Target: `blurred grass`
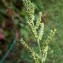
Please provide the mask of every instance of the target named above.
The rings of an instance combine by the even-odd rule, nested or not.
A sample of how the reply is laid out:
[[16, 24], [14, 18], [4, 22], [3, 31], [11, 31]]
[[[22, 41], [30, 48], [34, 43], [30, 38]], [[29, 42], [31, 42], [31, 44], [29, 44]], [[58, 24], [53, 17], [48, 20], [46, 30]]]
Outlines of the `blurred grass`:
[[[45, 32], [51, 29], [56, 28], [57, 30], [56, 34], [52, 41], [50, 45], [50, 49], [51, 48], [48, 53], [48, 57], [46, 63], [63, 63], [63, 59], [62, 61], [63, 57], [63, 0], [44, 0], [42, 1], [46, 4], [42, 6], [44, 6], [44, 10], [48, 15], [46, 21], [46, 23]], [[47, 34], [46, 32], [45, 36]], [[52, 51], [54, 52], [51, 52]]]

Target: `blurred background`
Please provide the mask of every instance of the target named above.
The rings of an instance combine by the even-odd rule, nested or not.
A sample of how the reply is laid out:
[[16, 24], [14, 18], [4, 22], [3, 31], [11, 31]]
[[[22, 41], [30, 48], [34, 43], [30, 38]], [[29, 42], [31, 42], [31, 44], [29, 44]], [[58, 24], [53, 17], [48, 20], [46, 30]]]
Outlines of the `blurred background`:
[[[22, 0], [6, 0], [6, 3], [5, 0], [0, 0], [0, 61], [2, 61], [4, 63], [33, 63], [33, 60], [30, 54], [27, 49], [26, 50], [22, 44], [21, 44], [19, 40], [21, 36], [22, 37], [23, 37], [26, 42], [31, 46], [29, 47], [34, 47], [37, 52], [37, 47], [36, 45], [38, 44], [35, 44], [35, 40], [32, 35], [30, 30], [26, 22], [27, 22], [26, 19], [26, 12], [25, 14], [24, 6]], [[50, 30], [55, 28], [57, 29], [56, 33], [49, 46], [48, 55], [45, 63], [63, 63], [63, 0], [31, 0], [31, 2], [33, 2], [35, 6], [35, 17], [36, 19], [38, 14], [40, 11], [44, 14], [43, 15], [42, 19], [45, 25], [44, 34], [42, 42], [43, 42], [43, 40], [47, 38], [47, 37], [50, 32]], [[9, 50], [9, 54], [8, 52]], [[7, 56], [6, 54], [7, 52]]]

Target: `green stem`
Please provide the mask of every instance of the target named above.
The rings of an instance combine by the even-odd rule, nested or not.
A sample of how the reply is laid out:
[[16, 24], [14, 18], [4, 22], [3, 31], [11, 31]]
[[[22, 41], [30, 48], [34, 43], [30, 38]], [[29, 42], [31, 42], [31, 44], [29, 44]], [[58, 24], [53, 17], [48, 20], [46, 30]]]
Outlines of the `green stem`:
[[41, 63], [42, 63], [42, 56], [40, 44], [38, 39], [37, 41], [39, 50], [40, 58]]

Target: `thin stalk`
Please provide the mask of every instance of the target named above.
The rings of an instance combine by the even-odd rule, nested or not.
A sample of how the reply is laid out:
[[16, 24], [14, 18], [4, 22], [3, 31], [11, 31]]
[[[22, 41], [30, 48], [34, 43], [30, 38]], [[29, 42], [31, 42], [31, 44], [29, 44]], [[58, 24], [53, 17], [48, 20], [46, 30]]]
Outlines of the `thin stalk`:
[[13, 48], [16, 42], [16, 39], [14, 39], [12, 43], [10, 45], [8, 50], [1, 60], [0, 63], [4, 63], [3, 62], [6, 58], [7, 56]]
[[39, 50], [40, 58], [41, 63], [42, 63], [42, 56], [40, 44], [38, 39], [37, 41]]

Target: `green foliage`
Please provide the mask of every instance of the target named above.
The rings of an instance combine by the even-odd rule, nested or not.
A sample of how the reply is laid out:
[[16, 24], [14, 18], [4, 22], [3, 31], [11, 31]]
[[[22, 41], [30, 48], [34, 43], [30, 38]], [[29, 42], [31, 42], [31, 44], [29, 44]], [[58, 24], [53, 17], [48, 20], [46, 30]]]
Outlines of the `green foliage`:
[[[3, 44], [1, 45], [0, 43], [0, 60], [4, 54], [4, 52], [5, 54], [7, 50], [9, 45], [11, 44], [11, 42], [15, 35], [15, 31], [14, 28], [15, 28], [19, 29], [17, 30], [22, 34], [18, 34], [23, 38], [23, 43], [22, 42], [22, 44], [18, 41], [16, 43], [13, 49], [9, 54], [9, 56], [5, 59], [3, 63], [23, 63], [23, 62], [27, 61], [29, 61], [25, 63], [35, 63], [33, 62], [36, 60], [36, 61], [37, 63], [41, 60], [39, 59], [37, 60], [38, 57], [37, 56], [40, 55], [39, 49], [37, 43], [37, 39], [40, 39], [39, 43], [41, 48], [41, 51], [41, 52], [46, 53], [42, 55], [46, 58], [42, 58], [44, 62], [44, 60], [46, 60], [45, 63], [63, 63], [63, 0], [31, 0], [31, 2], [33, 2], [32, 4], [28, 4], [30, 5], [26, 7], [24, 6], [25, 2], [21, 2], [24, 0], [0, 0], [0, 29], [1, 27], [0, 32], [1, 30], [2, 29], [2, 32], [5, 38], [5, 44]], [[10, 24], [11, 20], [12, 21], [10, 18], [11, 18], [9, 14], [8, 12], [7, 14], [7, 7], [6, 7], [4, 2], [4, 5], [2, 1], [6, 1], [7, 5], [11, 10], [8, 11], [10, 11], [12, 16], [15, 16], [13, 17], [13, 23], [15, 27], [14, 27], [11, 25]], [[50, 36], [51, 31], [50, 33], [50, 30], [54, 28], [57, 28], [57, 31], [54, 37], [52, 38], [54, 39], [47, 37]], [[44, 13], [46, 13], [45, 24], [43, 29], [42, 27], [44, 26], [40, 27], [42, 26], [40, 25], [42, 21], [41, 20], [41, 15], [43, 16]], [[28, 12], [26, 12], [27, 7], [31, 7], [27, 9], [30, 11], [31, 8], [34, 9], [34, 10], [31, 15], [27, 13], [30, 13]], [[33, 20], [30, 22], [32, 23], [33, 21], [33, 25], [31, 28], [30, 25], [27, 23], [29, 23], [29, 19]], [[22, 46], [22, 45], [24, 43], [30, 48], [30, 49], [29, 49], [25, 47]], [[17, 14], [18, 14], [19, 17], [18, 17], [15, 15], [11, 13], [14, 12]], [[2, 23], [6, 24], [5, 25], [5, 26], [6, 27], [2, 28]], [[32, 55], [33, 54], [29, 52], [31, 52], [30, 50], [31, 48], [32, 52], [34, 52], [34, 54]], [[47, 47], [46, 46], [47, 43], [50, 43]], [[38, 54], [33, 57], [33, 55], [36, 53], [36, 54]], [[8, 25], [9, 23], [10, 27], [6, 25]], [[50, 40], [51, 40], [51, 42], [47, 41]], [[42, 51], [43, 48], [44, 51]], [[32, 58], [36, 59], [34, 60]], [[33, 15], [33, 19], [32, 17]], [[53, 32], [52, 34], [54, 34]], [[41, 37], [42, 35], [42, 39]], [[4, 42], [2, 42], [0, 41], [2, 43]], [[22, 62], [20, 61], [24, 61]], [[29, 0], [28, 1], [30, 2]], [[43, 26], [43, 23], [42, 24]], [[32, 31], [33, 30], [35, 31]], [[41, 30], [43, 31], [40, 31]]]

